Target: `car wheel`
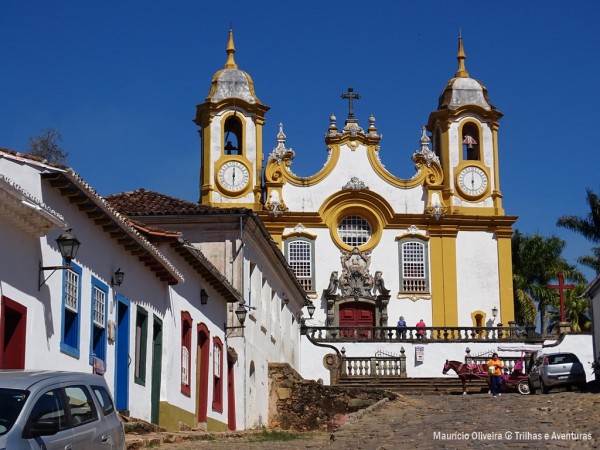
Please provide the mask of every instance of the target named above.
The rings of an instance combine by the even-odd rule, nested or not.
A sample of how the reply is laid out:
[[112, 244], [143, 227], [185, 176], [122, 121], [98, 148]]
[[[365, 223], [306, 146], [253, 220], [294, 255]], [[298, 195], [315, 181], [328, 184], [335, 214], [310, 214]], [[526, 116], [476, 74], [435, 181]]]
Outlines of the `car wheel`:
[[523, 395], [528, 395], [532, 392], [531, 391], [530, 385], [527, 379], [524, 379], [519, 382], [517, 386], [518, 392]]
[[547, 387], [544, 383], [542, 379], [540, 379], [540, 383], [541, 393], [544, 394], [548, 394], [549, 389]]
[[579, 391], [584, 392], [587, 390], [587, 384], [585, 383], [580, 383], [582, 384], [578, 384], [577, 387]]

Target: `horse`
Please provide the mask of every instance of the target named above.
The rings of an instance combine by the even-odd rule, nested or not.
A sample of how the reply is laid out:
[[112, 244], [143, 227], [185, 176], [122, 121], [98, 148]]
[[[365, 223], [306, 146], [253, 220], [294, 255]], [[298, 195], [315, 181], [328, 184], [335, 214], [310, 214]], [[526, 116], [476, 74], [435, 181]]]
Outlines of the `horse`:
[[485, 378], [489, 385], [488, 365], [484, 363], [480, 364], [467, 364], [459, 361], [451, 360], [446, 360], [442, 373], [445, 375], [451, 369], [456, 372], [462, 384], [463, 391], [463, 395], [467, 395], [466, 381], [472, 379], [481, 378]]

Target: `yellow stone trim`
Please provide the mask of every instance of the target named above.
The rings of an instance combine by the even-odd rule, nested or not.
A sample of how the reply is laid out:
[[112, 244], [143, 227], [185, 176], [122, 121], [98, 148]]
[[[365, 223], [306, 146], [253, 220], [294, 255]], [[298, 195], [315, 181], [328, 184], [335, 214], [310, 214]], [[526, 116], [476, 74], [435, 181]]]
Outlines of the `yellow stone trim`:
[[383, 231], [389, 222], [393, 217], [393, 210], [387, 201], [379, 195], [373, 192], [366, 190], [356, 191], [344, 190], [336, 193], [324, 201], [318, 212], [324, 222], [329, 229], [332, 240], [338, 248], [347, 251], [351, 251], [352, 247], [344, 243], [338, 235], [337, 229], [340, 221], [347, 216], [354, 215], [362, 217], [370, 223], [372, 230], [372, 235], [368, 242], [358, 248], [362, 251], [372, 250], [380, 242]]
[[210, 417], [208, 417], [207, 420], [207, 424], [206, 431], [211, 432], [227, 432], [228, 430], [228, 426], [227, 424], [217, 420]]
[[[476, 163], [483, 164], [483, 132], [483, 128], [479, 120], [469, 116], [459, 120], [458, 125], [458, 133], [457, 140], [458, 138], [459, 160], [464, 161], [468, 163]], [[475, 160], [464, 160], [463, 141], [463, 131], [464, 127], [469, 124], [474, 124], [478, 129], [478, 139], [477, 144], [479, 147], [479, 159]]]
[[441, 226], [439, 227], [431, 227], [429, 231], [430, 237], [430, 260], [431, 282], [432, 310], [432, 326], [458, 326], [457, 274], [456, 267], [456, 239], [458, 232], [458, 226], [451, 227]]
[[[290, 168], [292, 161], [291, 157], [284, 157], [280, 163], [276, 160], [272, 160], [268, 161], [265, 171], [265, 184], [268, 188], [272, 182], [276, 185], [281, 186], [287, 182], [296, 186], [311, 186], [317, 184], [330, 174], [337, 165], [340, 155], [340, 150], [339, 145], [333, 145], [329, 147], [330, 153], [327, 161], [320, 171], [313, 175], [308, 177], [300, 177], [291, 172]], [[267, 190], [267, 199], [271, 191]]]
[[[471, 202], [476, 201], [480, 201], [486, 197], [490, 195], [490, 190], [491, 180], [489, 168], [479, 161], [469, 160], [462, 160], [454, 169], [454, 185], [456, 186], [456, 190], [460, 197], [467, 201]], [[458, 181], [459, 176], [462, 171], [469, 167], [475, 167], [482, 170], [485, 174], [487, 178], [487, 182], [486, 189], [482, 193], [475, 195], [471, 195], [465, 192], [463, 192]]]
[[481, 327], [485, 327], [486, 325], [486, 314], [484, 311], [480, 310], [476, 310], [471, 313], [472, 325], [474, 327], [478, 327], [476, 318], [477, 314], [482, 316], [482, 323]]
[[[404, 239], [419, 239], [425, 241], [429, 241], [430, 239], [429, 235], [424, 235], [417, 233], [412, 234], [414, 233], [405, 232], [405, 233], [398, 235], [395, 237], [395, 241], [398, 241]], [[421, 231], [423, 230], [418, 230]]]
[[237, 191], [231, 191], [221, 184], [218, 178], [218, 174], [221, 166], [227, 162], [236, 161], [245, 166], [249, 174], [249, 177], [252, 178], [254, 174], [251, 163], [246, 157], [237, 155], [223, 155], [214, 163], [214, 184], [218, 187], [220, 192], [224, 195], [231, 198], [238, 198], [244, 196], [253, 190], [254, 186], [254, 180], [250, 179], [244, 189]]
[[[229, 157], [232, 156], [239, 156], [246, 157], [248, 150], [246, 139], [247, 132], [246, 117], [244, 114], [239, 111], [235, 110], [230, 110], [223, 113], [220, 118], [220, 150], [221, 158], [225, 156]], [[225, 122], [231, 117], [236, 117], [240, 122], [242, 126], [242, 132], [240, 138], [241, 143], [238, 140], [238, 146], [242, 145], [242, 150], [241, 155], [225, 155]]]
[[[179, 424], [183, 423], [192, 428], [198, 428], [198, 420], [195, 413], [187, 411], [184, 409], [166, 402], [160, 402], [158, 417], [158, 425], [169, 431], [179, 431]], [[227, 431], [227, 424], [212, 418], [208, 418], [206, 426], [206, 431]]]
[[436, 162], [430, 162], [429, 167], [424, 159], [417, 156], [415, 167], [417, 172], [413, 178], [407, 179], [399, 178], [393, 175], [382, 165], [378, 156], [378, 150], [372, 146], [367, 149], [368, 160], [375, 172], [383, 179], [395, 187], [406, 189], [413, 188], [422, 185], [441, 185], [443, 181], [443, 172], [441, 166]]
[[[340, 138], [340, 142], [332, 143], [328, 146], [330, 150], [329, 158], [321, 170], [312, 176], [300, 177], [294, 174], [290, 169], [292, 161], [290, 157], [284, 157], [280, 163], [276, 160], [269, 161], [265, 170], [265, 186], [281, 186], [287, 182], [296, 186], [308, 187], [317, 184], [330, 174], [337, 164], [340, 157], [341, 145], [346, 145], [354, 152], [362, 142], [358, 138], [352, 139], [346, 136]], [[416, 167], [417, 173], [413, 178], [407, 179], [398, 178], [390, 173], [381, 163], [378, 156], [379, 146], [374, 144], [365, 145], [368, 159], [375, 172], [383, 179], [395, 187], [406, 189], [422, 185], [441, 185], [443, 178], [443, 172], [441, 166], [435, 162], [431, 162], [429, 166], [422, 157], [417, 156]]]
[[282, 237], [285, 241], [286, 240], [291, 238], [302, 237], [315, 241], [318, 235], [314, 234], [304, 231], [299, 232], [294, 230], [295, 231], [288, 232], [283, 234]]
[[508, 321], [514, 321], [514, 299], [513, 284], [512, 261], [512, 251], [511, 242], [512, 230], [510, 230], [510, 236], [507, 229], [496, 230], [498, 254], [498, 274], [500, 290], [500, 318], [504, 326], [508, 326]]

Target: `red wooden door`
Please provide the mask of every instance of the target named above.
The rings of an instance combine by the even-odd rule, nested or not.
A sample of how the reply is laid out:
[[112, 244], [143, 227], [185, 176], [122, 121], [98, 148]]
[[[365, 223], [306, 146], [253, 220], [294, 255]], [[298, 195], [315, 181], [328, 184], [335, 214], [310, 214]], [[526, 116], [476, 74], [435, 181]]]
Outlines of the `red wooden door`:
[[228, 406], [228, 428], [231, 432], [236, 430], [236, 420], [235, 397], [235, 392], [234, 369], [235, 362], [228, 354], [227, 361], [227, 368], [228, 380], [227, 384]]
[[374, 305], [358, 302], [350, 302], [352, 303], [341, 304], [339, 310], [339, 327], [368, 327], [368, 329], [344, 330], [341, 336], [353, 338], [367, 338], [372, 337], [372, 328], [375, 324]]
[[197, 387], [198, 391], [198, 423], [207, 423], [208, 394], [209, 372], [209, 341], [210, 334], [208, 329], [205, 324], [201, 323], [197, 327], [198, 346], [197, 351], [197, 370], [197, 377], [198, 383]]
[[0, 369], [25, 369], [26, 334], [27, 308], [20, 304], [3, 296], [0, 305]]

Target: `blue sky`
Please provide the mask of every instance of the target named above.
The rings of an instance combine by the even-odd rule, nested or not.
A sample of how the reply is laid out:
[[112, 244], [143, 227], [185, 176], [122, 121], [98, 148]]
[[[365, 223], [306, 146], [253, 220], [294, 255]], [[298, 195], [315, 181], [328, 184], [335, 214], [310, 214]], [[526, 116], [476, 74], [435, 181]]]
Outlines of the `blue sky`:
[[382, 135], [380, 157], [389, 170], [400, 177], [411, 177], [414, 171], [411, 155], [418, 147], [421, 127], [427, 122], [447, 81], [455, 75], [458, 33], [462, 30], [470, 75], [484, 83], [495, 106], [504, 114], [499, 133], [501, 184], [507, 214], [520, 216], [515, 227], [526, 233], [555, 234], [567, 241], [566, 257], [573, 263], [576, 257], [589, 252], [590, 243], [554, 225], [562, 214], [586, 215], [585, 188], [600, 192], [600, 151], [594, 137], [600, 123], [600, 50], [599, 3], [595, 1], [564, 2], [506, 1], [302, 1], [127, 1], [73, 2], [59, 1], [0, 1], [0, 61], [0, 147], [25, 150], [29, 138], [52, 126], [62, 132], [64, 149], [70, 152], [69, 164], [102, 195], [143, 188], [194, 201], [198, 200], [199, 139], [193, 119], [196, 105], [205, 100], [213, 74], [224, 65], [228, 27], [234, 25], [237, 64], [252, 76], [259, 99], [270, 107], [264, 134], [264, 150], [267, 155], [276, 143], [277, 124], [283, 121], [288, 145], [297, 152], [292, 168], [298, 175], [309, 176], [323, 165], [326, 155], [323, 139], [331, 112], [343, 121], [348, 105], [339, 96], [351, 85], [363, 97], [355, 103], [355, 115], [364, 127], [371, 112]]

